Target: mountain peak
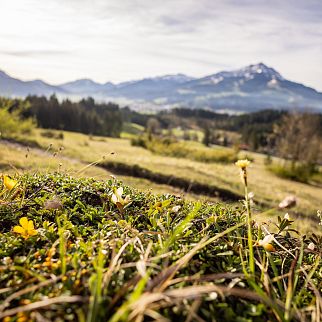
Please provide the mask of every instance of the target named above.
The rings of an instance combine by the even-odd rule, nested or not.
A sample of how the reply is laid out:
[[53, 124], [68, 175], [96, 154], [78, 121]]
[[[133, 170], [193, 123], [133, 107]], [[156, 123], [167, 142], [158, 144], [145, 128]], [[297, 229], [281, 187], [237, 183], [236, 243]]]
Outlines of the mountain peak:
[[268, 66], [261, 62], [257, 64], [252, 64], [245, 67], [236, 71], [241, 76], [249, 77], [257, 74], [261, 74], [265, 76], [266, 78], [278, 80], [284, 80], [284, 79], [275, 69]]
[[85, 86], [96, 85], [100, 85], [100, 84], [88, 78], [81, 78], [83, 79], [78, 79], [73, 81], [62, 84], [63, 86], [68, 85], [74, 84], [75, 85], [81, 85]]
[[273, 81], [283, 81], [284, 79], [276, 70], [268, 66], [261, 62], [260, 63], [254, 64], [249, 65], [236, 70], [228, 71], [224, 71], [202, 78], [205, 80], [205, 84], [210, 83], [216, 85], [224, 80], [232, 80], [244, 82], [260, 77], [266, 82]]
[[59, 85], [59, 87], [65, 90], [65, 91], [77, 94], [87, 93], [91, 93], [96, 92], [101, 89], [104, 85], [100, 83], [98, 83], [88, 78], [81, 78], [83, 79], [79, 79], [69, 82]]

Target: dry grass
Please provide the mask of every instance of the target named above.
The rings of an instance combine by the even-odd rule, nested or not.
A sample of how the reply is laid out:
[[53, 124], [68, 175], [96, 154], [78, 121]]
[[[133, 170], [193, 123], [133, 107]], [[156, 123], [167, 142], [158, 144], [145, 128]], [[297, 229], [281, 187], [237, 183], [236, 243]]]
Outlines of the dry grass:
[[[38, 149], [22, 147], [18, 145], [0, 142], [0, 156], [1, 160], [0, 165], [0, 173], [3, 172], [10, 174], [21, 174], [29, 172], [42, 172], [42, 173], [59, 171], [57, 172], [67, 173], [75, 177], [90, 177], [101, 180], [108, 180], [113, 173], [105, 169], [94, 166], [88, 166], [89, 163], [85, 161], [81, 161], [67, 156], [67, 153], [60, 152], [56, 154], [54, 148], [42, 152]], [[144, 179], [127, 176], [118, 176], [116, 177], [126, 185], [134, 187], [139, 190], [153, 193], [154, 194], [164, 194], [169, 193], [190, 200], [217, 200], [215, 197], [211, 198], [204, 196], [196, 195], [189, 193], [185, 193], [181, 190], [171, 186], [162, 184], [157, 184]]]
[[[188, 160], [156, 155], [140, 147], [132, 147], [129, 141], [124, 139], [102, 138], [95, 137], [91, 138], [85, 135], [76, 133], [64, 132], [64, 140], [55, 140], [42, 137], [38, 134], [41, 132], [37, 130], [34, 138], [44, 147], [48, 147], [51, 142], [56, 150], [61, 146], [65, 147], [61, 154], [71, 157], [79, 159], [89, 163], [104, 157], [109, 160], [139, 165], [152, 171], [167, 174], [175, 174], [176, 176], [186, 178], [203, 183], [209, 183], [242, 194], [243, 188], [238, 175], [238, 169], [232, 164], [225, 164], [215, 163], [209, 164]], [[298, 199], [297, 211], [306, 215], [315, 215], [317, 210], [321, 208], [321, 201], [322, 189], [305, 184], [291, 181], [280, 178], [272, 174], [265, 168], [263, 155], [255, 153], [248, 153], [254, 160], [250, 169], [250, 190], [255, 192], [255, 196], [258, 200], [275, 206], [286, 196], [291, 194], [296, 196]]]

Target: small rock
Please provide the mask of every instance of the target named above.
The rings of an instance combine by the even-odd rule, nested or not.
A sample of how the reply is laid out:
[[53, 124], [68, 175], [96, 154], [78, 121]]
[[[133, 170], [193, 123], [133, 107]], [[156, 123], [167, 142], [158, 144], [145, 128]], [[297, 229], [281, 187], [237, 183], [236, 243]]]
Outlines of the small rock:
[[44, 205], [45, 209], [49, 210], [60, 209], [64, 206], [63, 205], [61, 201], [58, 197], [54, 197], [53, 199], [45, 201]]
[[284, 199], [284, 200], [280, 202], [278, 207], [281, 209], [288, 208], [290, 208], [296, 206], [297, 202], [297, 200], [295, 196], [290, 195], [285, 198]]

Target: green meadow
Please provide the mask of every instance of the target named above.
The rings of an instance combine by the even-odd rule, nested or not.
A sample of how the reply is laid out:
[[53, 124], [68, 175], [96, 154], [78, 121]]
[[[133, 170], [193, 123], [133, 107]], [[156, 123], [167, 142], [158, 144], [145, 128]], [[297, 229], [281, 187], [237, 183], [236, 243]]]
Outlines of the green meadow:
[[[321, 188], [281, 178], [267, 169], [264, 154], [239, 151], [236, 159], [251, 159], [250, 164], [242, 162], [238, 168], [233, 161], [217, 162], [201, 161], [162, 151], [132, 145], [133, 134], [133, 127], [127, 127], [129, 132], [123, 132], [120, 139], [62, 131], [35, 129], [26, 136], [19, 136], [12, 140], [2, 140], [0, 154], [1, 159], [0, 228], [0, 320], [5, 321], [147, 321], [269, 321], [316, 321], [320, 320], [322, 303], [320, 298], [322, 240], [320, 233], [321, 215], [318, 211], [321, 204]], [[205, 151], [211, 156], [231, 154], [232, 148], [218, 146], [204, 147], [199, 141], [181, 143], [183, 148], [194, 153]], [[289, 195], [296, 196], [296, 205], [289, 209], [279, 209], [278, 204]]]
[[[12, 146], [8, 146], [1, 150], [3, 154], [10, 154], [7, 158], [7, 167], [10, 163], [21, 171], [39, 169], [35, 166], [42, 159], [41, 168], [46, 169], [65, 171], [94, 176], [99, 179], [106, 179], [112, 172], [101, 167], [104, 163], [115, 162], [132, 166], [136, 165], [151, 172], [188, 179], [192, 182], [215, 186], [230, 191], [236, 195], [243, 196], [243, 187], [238, 170], [233, 162], [227, 163], [210, 163], [200, 162], [183, 158], [178, 158], [161, 155], [140, 147], [132, 146], [129, 139], [120, 139], [85, 135], [80, 133], [51, 131], [56, 134], [63, 133], [63, 139], [53, 137], [49, 138], [41, 134], [46, 130], [37, 129], [27, 138], [32, 142], [37, 142], [44, 152], [40, 153], [39, 149], [30, 149], [27, 159], [25, 156], [26, 152], [21, 146], [19, 151]], [[249, 189], [255, 194], [254, 199], [258, 204], [258, 209], [263, 204], [265, 210], [271, 210], [267, 215], [281, 214], [276, 207], [287, 195], [294, 195], [297, 199], [297, 206], [289, 211], [301, 220], [301, 227], [304, 228], [309, 225], [311, 220], [316, 220], [316, 212], [321, 208], [321, 196], [322, 188], [281, 178], [269, 171], [265, 165], [265, 156], [261, 154], [241, 151], [237, 157], [242, 159], [246, 156], [253, 160], [249, 169]], [[160, 185], [147, 181], [143, 178], [134, 178], [122, 173], [118, 178], [138, 189], [144, 191], [151, 189], [155, 193], [162, 193], [167, 192], [188, 197], [196, 198], [195, 194], [191, 195], [181, 189], [164, 184]], [[206, 148], [197, 142], [192, 142], [195, 149], [203, 149], [224, 151], [229, 149], [224, 147]], [[217, 195], [200, 195], [201, 199], [215, 200]], [[20, 155], [14, 156], [16, 150]]]

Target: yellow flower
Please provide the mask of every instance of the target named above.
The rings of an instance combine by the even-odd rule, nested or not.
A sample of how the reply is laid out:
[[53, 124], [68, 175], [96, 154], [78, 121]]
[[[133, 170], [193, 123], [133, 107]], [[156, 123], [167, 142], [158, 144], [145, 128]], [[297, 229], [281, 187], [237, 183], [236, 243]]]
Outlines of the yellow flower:
[[29, 320], [28, 315], [24, 312], [18, 312], [17, 315], [17, 320], [15, 321], [20, 322], [27, 322]]
[[129, 196], [128, 195], [124, 198], [122, 197], [123, 193], [123, 189], [122, 187], [118, 187], [120, 188], [116, 189], [114, 193], [112, 195], [111, 200], [120, 210], [124, 209], [122, 208], [131, 201]]
[[28, 299], [21, 299], [20, 302], [21, 305], [27, 305], [31, 303], [32, 302]]
[[240, 176], [242, 181], [245, 186], [247, 186], [247, 167], [251, 162], [249, 160], [245, 159], [243, 160], [239, 160], [234, 164], [240, 168]]
[[19, 221], [19, 222], [21, 226], [15, 226], [13, 229], [14, 232], [20, 234], [24, 239], [28, 239], [28, 238], [37, 234], [37, 230], [34, 229], [34, 225], [32, 220], [30, 220], [28, 221], [27, 217], [22, 217]]
[[10, 191], [19, 184], [18, 183], [18, 182], [12, 179], [8, 176], [7, 175], [3, 175], [3, 183], [7, 190], [8, 189]]
[[45, 261], [40, 265], [43, 267], [45, 267], [51, 270], [56, 270], [61, 264], [61, 262], [62, 261], [53, 259], [54, 254], [55, 256], [56, 250], [56, 249], [52, 247], [52, 248], [48, 250], [46, 256]]
[[265, 236], [263, 240], [259, 240], [258, 243], [258, 245], [263, 247], [266, 251], [271, 252], [275, 251], [275, 249], [273, 245], [271, 243], [274, 239], [274, 237], [270, 234], [269, 234]]
[[251, 162], [249, 160], [245, 159], [243, 160], [237, 160], [239, 161], [235, 162], [235, 165], [241, 168], [241, 169], [245, 169], [246, 167], [250, 165]]

